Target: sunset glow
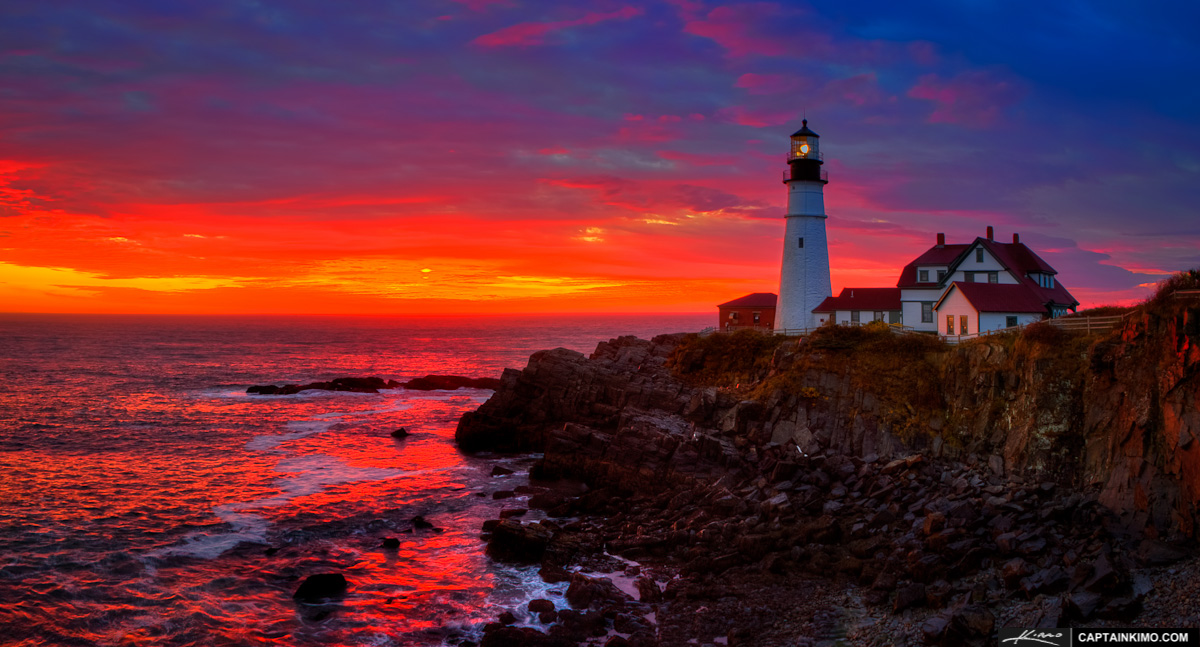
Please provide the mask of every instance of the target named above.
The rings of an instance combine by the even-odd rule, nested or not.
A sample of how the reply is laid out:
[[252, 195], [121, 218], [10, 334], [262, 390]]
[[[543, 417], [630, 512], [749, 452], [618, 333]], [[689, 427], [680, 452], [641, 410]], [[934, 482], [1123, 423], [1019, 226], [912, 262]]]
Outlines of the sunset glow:
[[[24, 4], [0, 29], [0, 312], [436, 314], [440, 313], [704, 311], [742, 294], [777, 290], [786, 191], [780, 181], [790, 134], [804, 114], [818, 133], [831, 180], [826, 193], [833, 287], [894, 285], [902, 265], [932, 244], [936, 231], [966, 243], [994, 224], [1001, 239], [1015, 231], [1047, 260], [1084, 306], [1135, 300], [1166, 273], [1200, 265], [1199, 95], [1175, 87], [1200, 67], [1196, 41], [1174, 37], [1187, 20], [1145, 13], [1132, 25], [1122, 11], [1087, 17], [1001, 6], [968, 16], [1005, 42], [956, 35], [957, 4], [926, 11], [883, 2], [855, 10], [772, 2], [727, 4], [677, 0], [646, 4], [594, 3], [447, 2], [279, 7], [217, 3], [166, 5]], [[1121, 52], [1108, 47], [1119, 24]], [[1028, 34], [1016, 45], [999, 35]]]

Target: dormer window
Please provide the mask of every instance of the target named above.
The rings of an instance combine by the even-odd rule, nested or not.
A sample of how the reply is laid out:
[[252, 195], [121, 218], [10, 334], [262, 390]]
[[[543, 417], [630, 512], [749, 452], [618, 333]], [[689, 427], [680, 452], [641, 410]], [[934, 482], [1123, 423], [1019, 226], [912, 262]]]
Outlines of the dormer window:
[[1030, 278], [1041, 287], [1051, 289], [1055, 287], [1054, 279], [1053, 275], [1045, 273], [1038, 272], [1036, 273], [1030, 273]]
[[919, 282], [925, 283], [929, 282], [929, 270], [919, 270]]

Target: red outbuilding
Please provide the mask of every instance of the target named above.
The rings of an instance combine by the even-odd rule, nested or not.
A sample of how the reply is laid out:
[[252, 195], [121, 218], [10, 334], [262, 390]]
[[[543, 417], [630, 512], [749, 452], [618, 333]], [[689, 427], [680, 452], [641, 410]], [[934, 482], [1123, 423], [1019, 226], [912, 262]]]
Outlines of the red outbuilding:
[[752, 293], [737, 299], [718, 305], [719, 313], [718, 329], [725, 330], [753, 329], [769, 331], [773, 330], [778, 298], [775, 293]]

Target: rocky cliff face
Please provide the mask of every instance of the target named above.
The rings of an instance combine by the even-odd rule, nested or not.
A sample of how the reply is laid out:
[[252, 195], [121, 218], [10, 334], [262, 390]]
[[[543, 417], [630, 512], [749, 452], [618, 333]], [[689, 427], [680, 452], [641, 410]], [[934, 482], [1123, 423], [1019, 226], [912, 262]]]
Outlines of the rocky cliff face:
[[719, 349], [690, 347], [682, 334], [646, 340], [624, 337], [600, 344], [590, 357], [562, 349], [536, 353], [523, 371], [507, 370], [495, 396], [460, 422], [456, 438], [463, 450], [544, 451], [543, 469], [550, 475], [569, 475], [637, 491], [687, 482], [770, 474], [776, 465], [818, 455], [851, 457], [868, 463], [919, 453], [983, 468], [997, 476], [1014, 476], [1098, 491], [1099, 500], [1119, 516], [1126, 528], [1157, 537], [1196, 536], [1200, 498], [1200, 413], [1200, 313], [1195, 303], [1180, 302], [1129, 317], [1124, 325], [1105, 339], [1070, 336], [1049, 328], [1014, 339], [982, 340], [952, 348], [932, 346], [844, 348], [817, 339], [778, 346], [763, 365], [750, 370], [739, 384], [719, 387], [689, 378]]

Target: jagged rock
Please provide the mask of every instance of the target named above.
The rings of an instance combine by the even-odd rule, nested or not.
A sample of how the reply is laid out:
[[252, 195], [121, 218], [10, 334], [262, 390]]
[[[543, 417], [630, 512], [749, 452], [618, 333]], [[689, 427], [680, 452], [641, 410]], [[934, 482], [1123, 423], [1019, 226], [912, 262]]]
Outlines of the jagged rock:
[[643, 576], [634, 581], [639, 594], [639, 600], [644, 603], [651, 604], [655, 604], [662, 601], [662, 592], [659, 586], [653, 579]]
[[394, 438], [400, 439], [407, 438], [410, 434], [406, 428], [401, 427], [391, 432], [390, 436]]
[[946, 645], [979, 645], [986, 644], [990, 639], [995, 626], [995, 619], [992, 613], [986, 607], [975, 605], [967, 605], [953, 610], [950, 619], [944, 639]]
[[341, 597], [345, 594], [349, 583], [341, 573], [319, 573], [307, 577], [294, 594], [293, 598], [302, 602], [318, 602], [325, 599]]
[[[1153, 539], [1144, 539], [1140, 543], [1136, 552], [1136, 557], [1140, 562], [1149, 566], [1162, 566], [1172, 564], [1188, 557], [1189, 552], [1181, 548]], [[1200, 432], [1199, 427], [1196, 432]]]
[[1065, 571], [1061, 567], [1053, 566], [1039, 571], [1032, 575], [1021, 580], [1021, 588], [1030, 598], [1040, 593], [1053, 593], [1066, 588], [1069, 579]]
[[593, 578], [577, 573], [572, 575], [571, 582], [565, 595], [566, 600], [576, 609], [585, 609], [596, 603], [602, 604], [625, 603], [629, 598], [607, 578]]
[[329, 382], [315, 382], [302, 385], [290, 384], [281, 386], [269, 385], [259, 385], [248, 387], [246, 394], [267, 395], [290, 395], [306, 390], [320, 390], [371, 393], [378, 393], [378, 390], [392, 388], [387, 381], [377, 377], [358, 378], [348, 377], [333, 380]]
[[1085, 620], [1090, 618], [1103, 601], [1102, 596], [1098, 593], [1087, 591], [1078, 591], [1069, 596], [1068, 601], [1068, 609], [1073, 616], [1080, 619]]
[[920, 583], [914, 583], [897, 589], [893, 605], [893, 611], [897, 613], [907, 608], [925, 603], [926, 591], [925, 585]]
[[399, 384], [409, 390], [456, 390], [460, 388], [496, 389], [500, 386], [501, 380], [497, 378], [475, 378], [447, 375], [428, 375]]
[[527, 524], [512, 520], [504, 520], [495, 526], [487, 546], [487, 554], [496, 560], [523, 563], [535, 563], [540, 562], [553, 533], [542, 525], [533, 523]]
[[400, 543], [399, 539], [393, 537], [383, 538], [381, 546], [386, 549], [391, 550], [399, 549]]
[[1017, 558], [1009, 561], [1004, 564], [1001, 569], [1001, 576], [1005, 585], [1009, 589], [1015, 589], [1019, 587], [1023, 578], [1029, 573], [1029, 568], [1028, 563], [1023, 559]]
[[493, 467], [491, 474], [492, 477], [510, 475], [514, 473], [514, 471], [510, 469], [498, 465]]

